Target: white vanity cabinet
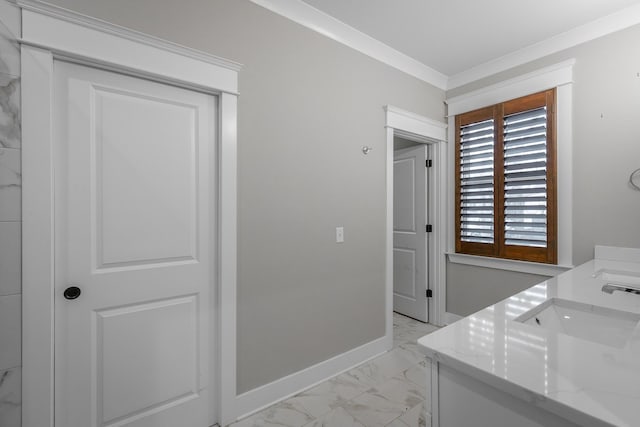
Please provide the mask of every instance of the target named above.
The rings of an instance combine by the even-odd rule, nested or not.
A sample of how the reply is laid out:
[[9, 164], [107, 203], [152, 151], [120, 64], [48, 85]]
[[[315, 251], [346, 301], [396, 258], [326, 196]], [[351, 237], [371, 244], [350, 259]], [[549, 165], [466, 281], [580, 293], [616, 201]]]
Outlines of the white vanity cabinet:
[[599, 423], [595, 420], [583, 420], [584, 424], [577, 424], [541, 408], [532, 396], [525, 395], [517, 397], [454, 369], [442, 363], [434, 363], [432, 370], [432, 392], [431, 396], [432, 418], [432, 427], [460, 427], [464, 426], [481, 427], [574, 427], [591, 425], [595, 426], [608, 425]]
[[436, 427], [565, 427], [640, 426], [640, 249], [597, 247], [595, 259], [464, 318], [418, 340], [418, 346], [431, 362], [430, 384], [431, 408], [431, 426]]

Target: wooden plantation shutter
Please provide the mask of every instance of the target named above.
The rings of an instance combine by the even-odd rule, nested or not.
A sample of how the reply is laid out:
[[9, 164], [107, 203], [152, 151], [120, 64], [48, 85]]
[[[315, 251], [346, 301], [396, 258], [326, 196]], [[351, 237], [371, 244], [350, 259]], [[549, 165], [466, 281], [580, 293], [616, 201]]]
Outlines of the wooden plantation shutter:
[[555, 263], [557, 259], [555, 131], [555, 89], [539, 93], [456, 116], [456, 252], [538, 262]]
[[456, 117], [456, 125], [458, 132], [456, 163], [457, 178], [456, 195], [458, 202], [458, 210], [456, 226], [458, 247], [456, 252], [464, 252], [482, 255], [493, 255], [495, 251], [495, 162], [496, 140], [495, 136], [496, 122], [494, 118], [494, 106]]

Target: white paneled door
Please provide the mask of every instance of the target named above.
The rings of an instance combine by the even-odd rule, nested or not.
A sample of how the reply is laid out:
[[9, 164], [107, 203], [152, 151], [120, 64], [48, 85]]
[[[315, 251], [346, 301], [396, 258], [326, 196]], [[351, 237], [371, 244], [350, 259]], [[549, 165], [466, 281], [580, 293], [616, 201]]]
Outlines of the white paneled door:
[[393, 301], [394, 311], [425, 322], [428, 320], [428, 309], [426, 293], [427, 287], [427, 246], [426, 242], [427, 208], [426, 182], [427, 178], [426, 170], [427, 144], [419, 144], [413, 147], [394, 151], [394, 205], [393, 262]]
[[215, 181], [216, 97], [148, 80], [64, 62], [54, 62], [56, 248], [55, 253], [55, 425], [62, 427], [116, 426], [151, 427], [205, 427], [210, 425], [214, 388], [210, 383], [210, 342], [213, 338], [211, 303], [214, 279]]

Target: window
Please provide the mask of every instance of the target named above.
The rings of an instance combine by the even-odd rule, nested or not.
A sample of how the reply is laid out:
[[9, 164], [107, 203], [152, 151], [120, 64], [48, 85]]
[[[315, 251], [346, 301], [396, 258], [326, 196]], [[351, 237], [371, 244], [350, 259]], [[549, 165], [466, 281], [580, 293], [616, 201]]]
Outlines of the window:
[[461, 253], [553, 264], [557, 263], [556, 153], [555, 107], [556, 89], [538, 93], [455, 116], [455, 164], [456, 252]]

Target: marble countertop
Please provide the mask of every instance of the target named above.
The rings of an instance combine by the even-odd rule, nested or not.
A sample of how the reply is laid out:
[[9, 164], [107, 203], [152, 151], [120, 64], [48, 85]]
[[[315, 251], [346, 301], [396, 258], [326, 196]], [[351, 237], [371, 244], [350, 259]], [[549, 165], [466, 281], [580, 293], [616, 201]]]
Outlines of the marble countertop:
[[417, 344], [428, 357], [529, 402], [534, 405], [585, 426], [640, 426], [640, 324], [635, 326], [631, 334], [618, 346], [605, 345], [514, 320], [549, 299], [556, 298], [633, 313], [640, 314], [640, 295], [617, 291], [610, 294], [602, 292], [602, 286], [612, 280], [619, 271], [640, 275], [640, 249], [627, 249], [598, 246], [596, 250], [596, 259], [550, 279], [419, 339]]

